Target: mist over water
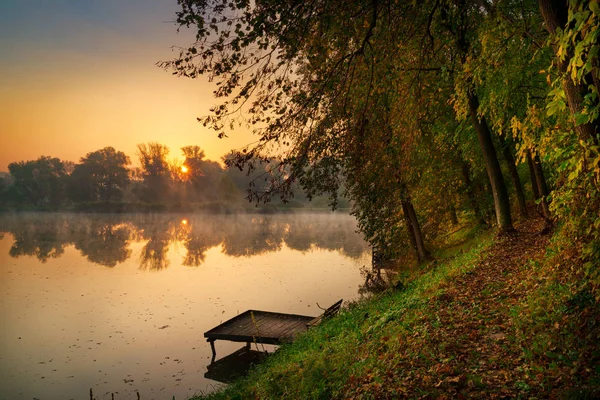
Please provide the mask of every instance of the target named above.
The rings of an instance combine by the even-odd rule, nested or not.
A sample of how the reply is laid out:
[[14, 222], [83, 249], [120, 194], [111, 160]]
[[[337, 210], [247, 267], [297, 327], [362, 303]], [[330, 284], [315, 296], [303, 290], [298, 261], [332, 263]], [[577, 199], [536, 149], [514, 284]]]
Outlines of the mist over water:
[[[362, 282], [361, 267], [370, 264], [370, 249], [356, 232], [356, 221], [347, 215], [316, 213], [276, 215], [125, 215], [17, 214], [0, 216], [0, 313], [2, 320], [0, 331], [0, 399], [49, 399], [88, 398], [91, 387], [96, 398], [134, 398], [138, 390], [142, 399], [184, 399], [200, 390], [209, 392], [221, 384], [203, 377], [212, 353], [202, 334], [206, 331], [249, 308], [317, 316], [320, 312], [316, 304], [326, 306], [341, 298], [348, 300], [357, 299]], [[217, 359], [239, 348], [240, 344], [217, 341]]]

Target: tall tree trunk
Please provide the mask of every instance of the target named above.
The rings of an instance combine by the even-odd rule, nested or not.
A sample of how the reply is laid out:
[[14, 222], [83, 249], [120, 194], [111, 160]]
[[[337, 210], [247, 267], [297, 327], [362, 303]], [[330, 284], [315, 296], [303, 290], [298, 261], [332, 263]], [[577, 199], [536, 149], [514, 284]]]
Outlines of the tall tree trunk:
[[541, 199], [541, 203], [542, 213], [548, 223], [551, 219], [551, 215], [549, 209], [549, 205], [547, 199], [549, 192], [546, 182], [542, 167], [541, 162], [537, 153], [533, 158], [533, 163], [535, 179], [537, 184], [538, 190], [540, 194]]
[[400, 186], [402, 195], [401, 200], [401, 204], [407, 226], [410, 239], [417, 256], [419, 262], [430, 259], [431, 255], [424, 245], [423, 237], [420, 225], [410, 197], [410, 195], [406, 186], [399, 178], [398, 180]]
[[551, 216], [547, 199], [549, 192], [545, 179], [540, 159], [538, 155], [533, 156], [529, 150], [527, 153], [527, 159], [532, 182], [532, 186], [536, 202], [539, 201], [539, 206], [542, 215], [549, 224], [551, 220]]
[[[494, 201], [494, 207], [496, 216], [497, 224], [500, 230], [504, 232], [513, 230], [511, 213], [510, 208], [510, 201], [503, 176], [500, 167], [489, 127], [484, 116], [479, 117], [478, 113], [479, 103], [473, 81], [467, 81], [473, 87], [469, 90], [468, 97], [469, 113], [476, 132], [483, 155]], [[457, 0], [456, 3], [459, 13], [459, 27], [456, 29], [449, 28], [451, 34], [455, 35], [456, 46], [461, 56], [462, 63], [465, 63], [469, 52], [469, 41], [466, 34], [466, 22], [469, 18], [466, 0]]]
[[470, 204], [475, 214], [478, 224], [483, 227], [488, 226], [484, 218], [476, 198], [474, 191], [470, 173], [470, 167], [466, 162], [462, 161], [461, 164], [461, 168], [463, 176], [464, 183], [466, 188], [466, 193]]
[[[584, 96], [589, 93], [587, 86], [581, 83], [577, 84], [567, 75], [568, 64], [572, 54], [568, 54], [563, 60], [557, 59], [558, 70], [564, 75], [562, 79], [562, 84], [571, 114], [574, 115], [580, 112], [584, 108], [583, 101]], [[550, 34], [555, 34], [557, 28], [564, 29], [568, 21], [568, 13], [569, 9], [567, 0], [538, 0], [538, 2], [546, 27]], [[591, 138], [597, 146], [599, 144], [598, 135], [594, 127], [591, 123], [586, 123], [574, 127], [580, 140], [586, 141]]]
[[536, 175], [536, 179], [538, 183], [538, 187], [540, 191], [540, 194], [544, 197], [548, 196], [550, 192], [547, 185], [543, 171], [541, 161], [537, 152], [533, 158], [534, 162], [534, 168]]
[[510, 201], [495, 149], [493, 143], [492, 137], [485, 117], [479, 117], [477, 113], [479, 106], [477, 95], [472, 91], [469, 96], [469, 109], [471, 118], [476, 131], [481, 148], [484, 156], [488, 177], [491, 185], [497, 222], [500, 230], [504, 232], [513, 230], [510, 206]]
[[451, 224], [454, 226], [458, 224], [459, 223], [456, 209], [452, 200], [452, 197], [449, 193], [448, 189], [444, 187], [443, 190], [443, 196], [446, 200], [446, 211], [447, 211], [450, 218]]
[[536, 201], [541, 197], [536, 178], [535, 172], [535, 168], [532, 157], [530, 151], [527, 151], [527, 159], [529, 170], [533, 194]]
[[456, 226], [459, 222], [457, 214], [456, 209], [453, 203], [450, 203], [448, 207], [448, 211], [450, 216], [450, 218], [452, 225]]
[[403, 200], [401, 202], [405, 221], [410, 241], [418, 261], [421, 263], [422, 259], [418, 249], [415, 233], [409, 214], [407, 203], [407, 201]]
[[112, 193], [112, 185], [113, 187], [111, 180], [109, 179], [107, 183], [107, 196], [106, 201], [109, 202], [111, 201]]
[[509, 172], [515, 191], [518, 203], [520, 215], [524, 218], [528, 218], [527, 207], [523, 188], [517, 169], [516, 164], [511, 148], [510, 143], [506, 140], [502, 140], [502, 147], [503, 155], [508, 167]]
[[414, 236], [419, 261], [427, 260], [431, 258], [431, 256], [429, 252], [426, 248], [424, 244], [421, 228], [414, 208], [410, 199], [405, 199], [403, 202], [403, 209], [408, 215]]

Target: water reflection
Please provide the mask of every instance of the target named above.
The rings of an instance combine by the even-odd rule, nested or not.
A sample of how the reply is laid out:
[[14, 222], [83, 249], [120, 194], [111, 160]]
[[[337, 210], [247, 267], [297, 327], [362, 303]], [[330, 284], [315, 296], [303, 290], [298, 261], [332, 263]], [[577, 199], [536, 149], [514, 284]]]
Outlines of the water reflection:
[[[15, 225], [14, 229], [5, 230], [13, 235], [14, 242], [9, 252], [11, 257], [17, 257], [25, 255], [29, 256], [33, 256], [43, 263], [52, 258], [59, 258], [64, 252], [64, 247], [70, 242], [63, 239], [71, 235], [64, 220], [55, 216], [50, 217], [36, 223], [32, 220], [27, 223]], [[6, 224], [2, 223], [2, 231], [7, 228]]]
[[93, 220], [88, 223], [70, 224], [71, 231], [74, 235], [74, 245], [90, 262], [109, 267], [113, 267], [129, 258], [132, 252], [128, 247], [130, 242], [131, 232], [131, 227], [127, 224], [104, 222]]
[[32, 256], [42, 262], [61, 256], [67, 246], [72, 245], [92, 263], [108, 267], [114, 267], [132, 257], [131, 243], [143, 243], [139, 256], [139, 267], [143, 270], [156, 271], [168, 268], [170, 264], [168, 253], [173, 243], [186, 249], [181, 265], [193, 267], [203, 265], [208, 250], [221, 246], [223, 254], [238, 257], [244, 257], [279, 251], [285, 245], [294, 250], [305, 252], [315, 249], [331, 250], [357, 260], [367, 249], [367, 245], [355, 232], [355, 222], [350, 218], [342, 219], [332, 214], [317, 214], [210, 216], [202, 215], [183, 216], [179, 215], [106, 215], [50, 214], [31, 213], [0, 216], [0, 235], [7, 233], [12, 235], [14, 242], [9, 252], [11, 257]]
[[399, 289], [403, 288], [402, 282], [397, 280], [398, 274], [398, 270], [395, 268], [385, 268], [374, 266], [369, 270], [365, 266], [361, 272], [365, 280], [363, 284], [359, 288], [359, 293], [364, 295], [365, 294], [380, 293], [392, 287]]
[[211, 362], [207, 367], [207, 371], [204, 375], [205, 378], [224, 383], [232, 383], [237, 379], [248, 374], [252, 367], [261, 363], [267, 358], [269, 353], [262, 351], [254, 350], [245, 346], [216, 361]]

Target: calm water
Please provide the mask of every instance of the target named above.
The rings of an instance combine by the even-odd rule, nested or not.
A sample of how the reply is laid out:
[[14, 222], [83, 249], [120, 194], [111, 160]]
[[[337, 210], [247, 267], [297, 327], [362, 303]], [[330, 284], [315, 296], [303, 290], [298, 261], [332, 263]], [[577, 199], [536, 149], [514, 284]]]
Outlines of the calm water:
[[[0, 399], [87, 399], [91, 387], [97, 399], [122, 399], [135, 398], [138, 390], [142, 399], [184, 399], [199, 391], [211, 391], [223, 384], [204, 377], [212, 352], [202, 335], [205, 331], [249, 308], [318, 316], [317, 304], [326, 307], [340, 298], [347, 300], [357, 299], [362, 284], [361, 267], [371, 264], [368, 248], [357, 233], [353, 217], [335, 214], [258, 215], [219, 216], [187, 215], [100, 216], [63, 214], [22, 214], [0, 216]], [[218, 359], [240, 348], [241, 344], [216, 341]]]

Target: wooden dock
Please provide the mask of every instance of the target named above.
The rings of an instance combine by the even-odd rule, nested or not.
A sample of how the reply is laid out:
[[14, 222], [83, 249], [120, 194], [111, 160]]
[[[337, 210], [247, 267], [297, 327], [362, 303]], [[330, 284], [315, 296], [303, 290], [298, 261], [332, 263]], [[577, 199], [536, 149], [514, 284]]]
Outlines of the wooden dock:
[[251, 343], [272, 344], [277, 345], [286, 342], [291, 342], [299, 334], [306, 331], [309, 327], [314, 326], [321, 322], [324, 318], [328, 318], [338, 312], [342, 302], [342, 299], [330, 307], [321, 315], [316, 317], [312, 316], [279, 313], [256, 310], [249, 310], [230, 319], [203, 334], [211, 346], [213, 357], [212, 356], [213, 363], [216, 356], [216, 352], [214, 344], [215, 340], [226, 340], [236, 342], [246, 342], [248, 348]]

